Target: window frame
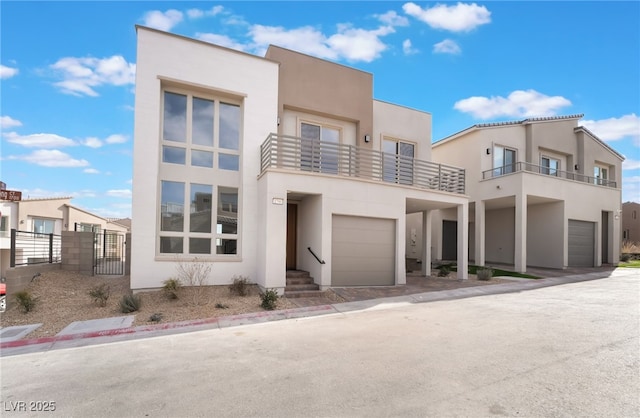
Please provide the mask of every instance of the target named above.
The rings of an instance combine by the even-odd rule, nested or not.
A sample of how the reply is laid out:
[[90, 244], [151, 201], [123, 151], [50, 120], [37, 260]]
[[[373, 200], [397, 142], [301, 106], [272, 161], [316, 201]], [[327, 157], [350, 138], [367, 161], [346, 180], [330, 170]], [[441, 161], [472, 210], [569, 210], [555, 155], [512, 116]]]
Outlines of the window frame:
[[[162, 86], [160, 90], [159, 132], [159, 174], [157, 184], [157, 195], [156, 208], [157, 212], [155, 250], [156, 260], [171, 260], [175, 261], [176, 257], [187, 257], [210, 261], [242, 261], [242, 171], [244, 97], [197, 89], [170, 84]], [[186, 96], [187, 105], [186, 112], [186, 135], [184, 143], [164, 139], [164, 117], [165, 93], [180, 94]], [[163, 181], [183, 183], [182, 231], [162, 231], [162, 191]], [[216, 216], [218, 193], [218, 188], [232, 188], [237, 190], [238, 210], [236, 234], [216, 234]], [[191, 232], [191, 190], [194, 185], [211, 186], [211, 230], [207, 232]], [[193, 135], [195, 124], [193, 109], [195, 99], [208, 100], [213, 102], [213, 142], [211, 146], [195, 143], [203, 140], [194, 142]], [[238, 107], [237, 149], [225, 148], [220, 147], [220, 132], [221, 116], [219, 110], [221, 103]], [[165, 146], [185, 148], [185, 164], [177, 164], [164, 162], [162, 157]], [[236, 240], [236, 254], [217, 254], [215, 243], [219, 238]], [[193, 151], [212, 152], [212, 167], [192, 164]], [[192, 239], [210, 239], [210, 253], [191, 252], [190, 244]], [[231, 170], [220, 167], [220, 155], [234, 156], [237, 160], [237, 170]], [[168, 241], [174, 241], [179, 238], [181, 243], [173, 242], [182, 252], [162, 252], [163, 245], [173, 245]], [[192, 243], [203, 244], [200, 240]]]
[[[493, 176], [491, 177], [496, 177], [516, 172], [517, 165], [518, 159], [518, 149], [498, 144], [493, 144], [492, 167]], [[497, 150], [502, 149], [502, 166], [496, 166], [496, 156], [498, 155]], [[513, 162], [509, 164], [506, 164], [506, 151], [513, 151]]]
[[[406, 185], [413, 185], [414, 163], [416, 158], [418, 145], [417, 142], [387, 135], [382, 135], [380, 149], [383, 156], [383, 164], [381, 176], [383, 181]], [[408, 156], [400, 154], [401, 144], [412, 146], [412, 156]], [[395, 145], [395, 152], [392, 154], [385, 151], [385, 144], [392, 143]], [[394, 177], [388, 177], [387, 169], [387, 165], [394, 166]], [[396, 155], [392, 159], [390, 155]], [[410, 173], [407, 175], [404, 173]]]
[[599, 185], [604, 185], [608, 184], [610, 180], [609, 175], [609, 166], [603, 165], [605, 164], [594, 164], [593, 176], [594, 180], [594, 184]]
[[[561, 161], [559, 158], [550, 156], [546, 154], [542, 154], [540, 158], [540, 169], [541, 167], [540, 173], [546, 175], [554, 176], [558, 177], [561, 170]], [[556, 161], [557, 167], [553, 169], [550, 164], [552, 161]], [[545, 159], [549, 161], [549, 165], [544, 166], [544, 161]]]
[[[343, 167], [338, 152], [332, 155], [331, 150], [331, 146], [327, 145], [327, 149], [323, 150], [323, 143], [334, 143], [329, 141], [323, 140], [323, 130], [329, 130], [336, 131], [338, 135], [338, 141], [335, 143], [338, 149], [343, 142], [343, 127], [324, 122], [303, 118], [298, 118], [297, 123], [297, 136], [302, 140], [300, 152], [300, 166], [301, 170], [332, 174], [337, 174], [348, 168]], [[319, 128], [319, 139], [309, 139], [303, 137], [302, 128], [303, 123], [305, 125], [314, 126]], [[318, 142], [319, 151], [318, 160], [313, 159], [315, 158], [314, 142]]]

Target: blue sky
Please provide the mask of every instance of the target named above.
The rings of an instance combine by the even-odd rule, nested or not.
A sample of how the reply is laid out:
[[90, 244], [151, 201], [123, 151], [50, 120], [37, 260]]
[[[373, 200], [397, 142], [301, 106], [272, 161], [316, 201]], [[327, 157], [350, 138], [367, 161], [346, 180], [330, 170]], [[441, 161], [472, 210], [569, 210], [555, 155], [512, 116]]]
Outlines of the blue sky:
[[262, 55], [270, 43], [352, 66], [374, 74], [374, 97], [432, 113], [434, 141], [477, 123], [584, 113], [581, 123], [626, 157], [623, 168], [623, 201], [640, 201], [640, 2], [164, 2], [0, 2], [1, 149], [0, 178], [12, 190], [21, 190], [24, 197], [74, 196], [73, 204], [106, 217], [130, 217], [131, 199], [133, 111], [136, 52], [136, 23]]

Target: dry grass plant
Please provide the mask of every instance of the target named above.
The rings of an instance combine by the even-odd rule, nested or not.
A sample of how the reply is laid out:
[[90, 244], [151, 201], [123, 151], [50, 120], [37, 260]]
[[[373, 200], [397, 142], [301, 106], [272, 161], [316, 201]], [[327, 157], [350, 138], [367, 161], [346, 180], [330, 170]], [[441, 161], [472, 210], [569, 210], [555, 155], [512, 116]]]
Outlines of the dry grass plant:
[[189, 259], [178, 258], [176, 267], [178, 278], [182, 284], [189, 288], [186, 293], [188, 294], [188, 303], [195, 307], [209, 302], [204, 300], [205, 290], [212, 267], [211, 263], [200, 260], [197, 258]]

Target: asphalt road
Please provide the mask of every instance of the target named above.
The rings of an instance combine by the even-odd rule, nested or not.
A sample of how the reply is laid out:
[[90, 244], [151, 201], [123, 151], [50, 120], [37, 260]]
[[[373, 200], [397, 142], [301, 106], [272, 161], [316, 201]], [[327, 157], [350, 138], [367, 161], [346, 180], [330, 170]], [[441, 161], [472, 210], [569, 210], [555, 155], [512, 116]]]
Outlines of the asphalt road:
[[[1, 416], [130, 417], [248, 416], [291, 417], [314, 416], [339, 417], [413, 416], [640, 417], [640, 278], [637, 270], [617, 269], [610, 278], [515, 293], [412, 305], [404, 304], [380, 306], [366, 311], [268, 323], [5, 357], [1, 359]], [[51, 407], [55, 401], [53, 414], [35, 411]]]

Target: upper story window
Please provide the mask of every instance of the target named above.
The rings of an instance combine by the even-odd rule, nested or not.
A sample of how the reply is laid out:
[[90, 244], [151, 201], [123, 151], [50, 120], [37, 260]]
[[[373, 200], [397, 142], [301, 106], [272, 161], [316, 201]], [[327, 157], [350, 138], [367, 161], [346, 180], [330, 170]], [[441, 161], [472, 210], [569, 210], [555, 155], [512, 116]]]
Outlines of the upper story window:
[[494, 147], [493, 160], [493, 166], [494, 170], [493, 175], [497, 176], [514, 172], [516, 171], [516, 151], [517, 150], [495, 145]]
[[162, 255], [188, 254], [196, 256], [238, 255], [240, 246], [238, 206], [241, 180], [240, 171], [241, 127], [241, 105], [230, 100], [218, 98], [214, 95], [198, 94], [176, 89], [173, 91], [164, 91], [162, 130], [162, 161], [160, 165], [158, 242], [158, 252]]
[[301, 146], [301, 165], [302, 169], [319, 172], [337, 173], [339, 169], [338, 145], [340, 144], [341, 136], [341, 129], [324, 125], [305, 122], [300, 122], [300, 136], [303, 140]]
[[415, 154], [415, 144], [391, 138], [385, 137], [382, 143], [382, 150], [384, 154], [383, 171], [383, 181], [393, 182], [401, 184], [413, 184], [413, 161]]
[[609, 177], [608, 168], [603, 166], [596, 165], [595, 167], [594, 165], [594, 182], [595, 184], [604, 185], [608, 184]]
[[560, 171], [560, 160], [558, 159], [546, 156], [541, 156], [541, 173], [547, 175], [558, 176], [558, 172]]
[[238, 104], [230, 103], [214, 98], [204, 98], [187, 93], [183, 94], [164, 90], [163, 113], [162, 146], [162, 162], [171, 164], [186, 165], [205, 168], [217, 168], [222, 170], [239, 171], [240, 129], [240, 108]]

